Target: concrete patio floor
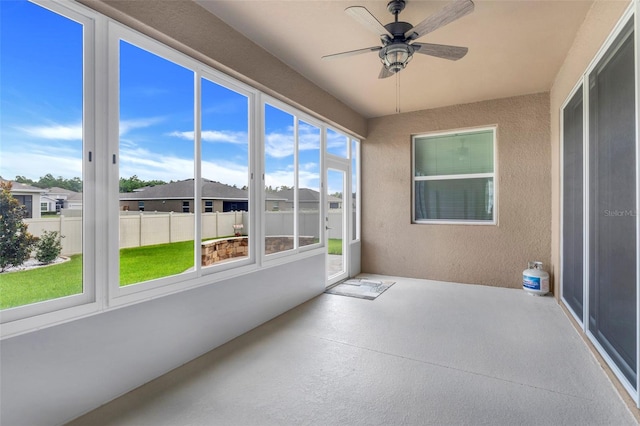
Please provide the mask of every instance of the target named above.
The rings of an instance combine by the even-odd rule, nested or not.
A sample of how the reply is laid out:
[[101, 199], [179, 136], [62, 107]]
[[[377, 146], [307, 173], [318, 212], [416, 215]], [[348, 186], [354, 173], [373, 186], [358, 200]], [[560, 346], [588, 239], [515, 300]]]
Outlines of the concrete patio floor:
[[76, 420], [72, 425], [474, 425], [629, 425], [637, 423], [596, 360], [552, 297], [534, 297], [519, 290], [362, 274], [367, 277], [396, 281], [394, 285], [374, 301], [323, 294], [209, 353]]

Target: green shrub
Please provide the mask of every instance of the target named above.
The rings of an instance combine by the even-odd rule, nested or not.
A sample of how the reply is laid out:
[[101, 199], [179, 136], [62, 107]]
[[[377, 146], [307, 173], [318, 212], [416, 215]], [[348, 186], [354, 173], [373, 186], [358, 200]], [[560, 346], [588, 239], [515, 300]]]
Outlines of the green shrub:
[[44, 231], [42, 236], [36, 241], [36, 258], [39, 262], [47, 264], [52, 262], [59, 257], [62, 248], [61, 241], [62, 235], [61, 237], [57, 231]]
[[12, 186], [11, 182], [5, 181], [0, 181], [0, 272], [5, 270], [8, 267], [20, 265], [29, 258], [35, 239], [27, 230], [28, 226], [23, 220], [27, 213], [25, 206], [21, 205], [16, 198], [12, 196], [11, 192]]

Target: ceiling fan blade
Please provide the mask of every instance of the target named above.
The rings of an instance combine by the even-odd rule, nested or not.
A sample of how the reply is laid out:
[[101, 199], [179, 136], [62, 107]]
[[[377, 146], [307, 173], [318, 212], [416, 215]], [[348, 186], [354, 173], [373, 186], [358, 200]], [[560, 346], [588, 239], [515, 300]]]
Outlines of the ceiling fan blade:
[[382, 49], [382, 47], [378, 46], [374, 47], [371, 47], [365, 48], [349, 51], [333, 54], [322, 56], [321, 60], [322, 59], [334, 59], [344, 57], [352, 56], [369, 52], [374, 52], [378, 51]]
[[414, 52], [450, 60], [459, 60], [467, 54], [469, 48], [456, 46], [425, 43], [414, 43], [410, 45], [415, 48]]
[[410, 40], [414, 40], [450, 23], [472, 12], [475, 6], [472, 0], [456, 0], [453, 2], [448, 4], [440, 10], [427, 18], [405, 33], [405, 37]]
[[365, 7], [359, 6], [353, 6], [345, 9], [345, 13], [361, 24], [369, 30], [379, 36], [389, 33], [382, 23], [379, 22]]
[[387, 78], [393, 75], [394, 73], [390, 71], [383, 65], [383, 66], [379, 74], [378, 78], [381, 79]]

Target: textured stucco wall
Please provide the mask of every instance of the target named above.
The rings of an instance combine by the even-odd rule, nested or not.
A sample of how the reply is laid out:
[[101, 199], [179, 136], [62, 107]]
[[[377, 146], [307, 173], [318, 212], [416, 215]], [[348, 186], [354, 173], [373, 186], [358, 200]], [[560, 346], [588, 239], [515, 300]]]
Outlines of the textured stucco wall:
[[[550, 187], [549, 96], [543, 93], [369, 119], [369, 135], [362, 147], [362, 271], [368, 272], [457, 282], [521, 288], [522, 272], [529, 260], [538, 260], [548, 264], [550, 259], [551, 218]], [[411, 224], [411, 135], [436, 131], [470, 128], [497, 124], [498, 220], [498, 226], [474, 225]]]
[[[560, 267], [560, 129], [560, 119], [561, 107], [594, 58], [601, 47], [629, 5], [629, 1], [596, 1], [588, 13], [560, 70], [556, 76], [550, 94], [551, 149], [552, 155], [551, 181], [552, 185], [552, 255], [550, 268], [555, 272], [557, 286], [559, 287]], [[558, 291], [555, 297], [559, 297]]]
[[305, 78], [263, 49], [246, 38], [221, 20], [190, 0], [159, 1], [155, 0], [77, 0], [89, 7], [123, 23], [162, 42], [271, 95], [287, 102], [315, 116], [319, 116], [336, 126], [362, 137], [366, 136], [366, 120], [350, 108]]

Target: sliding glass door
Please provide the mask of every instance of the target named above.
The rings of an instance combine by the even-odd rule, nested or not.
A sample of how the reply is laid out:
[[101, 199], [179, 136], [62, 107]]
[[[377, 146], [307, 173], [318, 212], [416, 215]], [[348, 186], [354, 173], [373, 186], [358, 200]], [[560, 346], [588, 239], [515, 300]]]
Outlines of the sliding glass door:
[[563, 149], [562, 153], [563, 175], [562, 190], [563, 194], [562, 231], [562, 256], [563, 260], [562, 275], [562, 297], [564, 301], [571, 309], [579, 321], [583, 322], [584, 275], [584, 171], [583, 86], [581, 85], [564, 109], [563, 114]]
[[636, 178], [635, 79], [633, 24], [632, 20], [621, 33], [589, 76], [589, 272], [589, 318], [588, 329], [628, 380], [635, 386], [637, 370], [636, 361], [636, 286]]
[[563, 302], [581, 323], [587, 335], [630, 393], [638, 400], [637, 370], [638, 350], [638, 275], [637, 158], [636, 61], [633, 17], [629, 17], [584, 76], [582, 84], [565, 104], [562, 113], [562, 251], [561, 290]]

